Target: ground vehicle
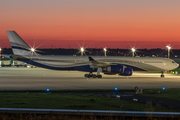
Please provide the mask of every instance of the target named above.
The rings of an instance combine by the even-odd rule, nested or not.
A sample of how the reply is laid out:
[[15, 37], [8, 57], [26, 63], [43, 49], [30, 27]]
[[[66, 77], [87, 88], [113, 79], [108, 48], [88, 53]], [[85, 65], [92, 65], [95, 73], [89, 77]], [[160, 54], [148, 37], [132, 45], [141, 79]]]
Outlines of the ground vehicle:
[[15, 60], [14, 65], [18, 67], [21, 66], [27, 67], [27, 63], [25, 63], [20, 61], [16, 61]]
[[6, 61], [2, 61], [1, 64], [2, 67], [6, 66], [9, 67], [11, 66], [11, 61], [7, 60]]

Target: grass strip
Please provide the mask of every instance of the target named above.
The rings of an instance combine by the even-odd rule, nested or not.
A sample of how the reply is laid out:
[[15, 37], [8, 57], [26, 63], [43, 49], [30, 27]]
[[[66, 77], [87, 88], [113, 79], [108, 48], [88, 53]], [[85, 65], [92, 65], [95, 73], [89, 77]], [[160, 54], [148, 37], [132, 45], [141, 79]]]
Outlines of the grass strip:
[[172, 108], [158, 107], [156, 107], [139, 103], [131, 101], [126, 101], [115, 99], [110, 98], [101, 96], [89, 95], [71, 95], [51, 94], [36, 94], [30, 93], [32, 94], [0, 94], [0, 107], [3, 108], [33, 108], [52, 109], [65, 109], [94, 110], [115, 110], [120, 111], [118, 110], [125, 111], [157, 111], [168, 112], [166, 111], [172, 112], [172, 111], [176, 112], [178, 111]]
[[[155, 94], [141, 94], [141, 96], [154, 97], [159, 98], [172, 100], [176, 101], [180, 101], [180, 88], [171, 88], [163, 90], [161, 89], [146, 89], [145, 88], [144, 93], [147, 93], [150, 92]], [[160, 92], [158, 95], [159, 90]]]
[[[50, 92], [113, 92], [116, 90], [112, 89], [62, 89], [58, 90], [50, 90]], [[44, 92], [47, 90], [0, 90], [0, 92]], [[130, 91], [129, 92], [134, 91], [134, 89], [119, 89], [118, 92], [126, 91], [126, 92]]]

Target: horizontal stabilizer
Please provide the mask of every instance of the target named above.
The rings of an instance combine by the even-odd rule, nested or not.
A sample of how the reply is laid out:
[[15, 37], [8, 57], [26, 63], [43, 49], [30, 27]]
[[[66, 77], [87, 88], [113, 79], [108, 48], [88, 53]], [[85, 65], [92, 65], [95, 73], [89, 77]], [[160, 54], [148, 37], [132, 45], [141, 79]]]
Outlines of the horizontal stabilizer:
[[96, 61], [91, 57], [89, 57], [89, 61]]

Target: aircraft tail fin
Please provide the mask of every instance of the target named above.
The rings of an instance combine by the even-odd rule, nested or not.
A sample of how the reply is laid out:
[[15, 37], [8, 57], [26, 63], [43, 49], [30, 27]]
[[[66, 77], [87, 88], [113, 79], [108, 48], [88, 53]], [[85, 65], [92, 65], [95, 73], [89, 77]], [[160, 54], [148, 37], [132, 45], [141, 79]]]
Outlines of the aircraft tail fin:
[[12, 49], [14, 54], [17, 55], [23, 55], [21, 56], [26, 55], [32, 54], [31, 53], [31, 49], [23, 39], [14, 31], [7, 31], [7, 33]]

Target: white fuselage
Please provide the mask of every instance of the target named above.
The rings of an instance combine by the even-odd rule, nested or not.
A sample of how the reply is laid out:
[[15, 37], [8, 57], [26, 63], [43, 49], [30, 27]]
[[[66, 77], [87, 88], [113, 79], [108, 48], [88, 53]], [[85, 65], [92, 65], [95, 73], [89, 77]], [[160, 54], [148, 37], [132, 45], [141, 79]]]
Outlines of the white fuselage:
[[[144, 57], [116, 57], [108, 56], [110, 57], [98, 56], [92, 56], [93, 59], [99, 61], [107, 63], [111, 63], [124, 65], [124, 66], [133, 68], [133, 71], [166, 71], [174, 69], [178, 67], [179, 65], [171, 59], [166, 58], [162, 58]], [[46, 56], [36, 55], [33, 55], [29, 56], [23, 56], [36, 63], [37, 63], [37, 67], [39, 65], [43, 65], [52, 67], [65, 68], [71, 68], [79, 66], [90, 65], [90, 63], [88, 57], [89, 56]]]

